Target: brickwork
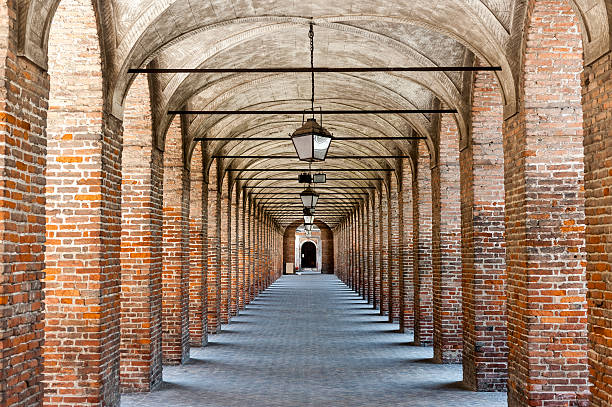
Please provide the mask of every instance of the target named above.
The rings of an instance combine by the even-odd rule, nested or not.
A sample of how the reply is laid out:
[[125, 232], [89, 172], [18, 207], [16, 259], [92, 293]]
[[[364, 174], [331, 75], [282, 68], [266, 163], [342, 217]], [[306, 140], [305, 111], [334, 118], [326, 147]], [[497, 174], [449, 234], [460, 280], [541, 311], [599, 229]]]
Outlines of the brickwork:
[[372, 198], [373, 202], [372, 209], [373, 207], [373, 215], [374, 223], [373, 221], [374, 231], [374, 292], [373, 307], [380, 309], [381, 305], [382, 260], [381, 253], [382, 242], [381, 235], [381, 206], [380, 199], [381, 195], [378, 193], [374, 193]]
[[206, 320], [207, 305], [206, 270], [205, 253], [207, 253], [207, 241], [204, 237], [207, 229], [207, 205], [208, 199], [204, 181], [204, 171], [203, 167], [204, 157], [201, 145], [197, 144], [192, 155], [190, 174], [190, 213], [189, 217], [190, 233], [189, 250], [190, 264], [189, 287], [189, 330], [191, 346], [202, 346], [207, 343]]
[[238, 285], [238, 310], [243, 310], [245, 303], [245, 255], [244, 214], [244, 191], [240, 189], [236, 197], [236, 217], [237, 221], [236, 226], [236, 239], [237, 261]]
[[400, 233], [402, 233], [402, 261], [403, 287], [402, 306], [400, 318], [400, 332], [414, 329], [414, 283], [413, 260], [413, 208], [412, 171], [409, 158], [404, 158], [402, 161], [402, 192], [401, 196], [402, 200], [401, 206], [402, 222], [400, 228]]
[[610, 191], [612, 168], [611, 160], [612, 150], [610, 133], [612, 126], [610, 114], [602, 114], [602, 107], [609, 104], [612, 79], [612, 54], [607, 54], [586, 68], [583, 77], [584, 138], [586, 203], [586, 238], [588, 291], [589, 355], [591, 391], [591, 405], [597, 407], [612, 405], [612, 387], [610, 369], [612, 365], [612, 332], [610, 328], [612, 324], [612, 270], [610, 258], [612, 236], [609, 232], [612, 222], [612, 195]]
[[434, 327], [434, 361], [438, 363], [460, 363], [462, 359], [462, 299], [461, 238], [460, 183], [459, 154], [459, 133], [453, 115], [444, 114], [441, 118], [437, 164], [431, 171], [432, 193], [432, 248]]
[[472, 129], [470, 140], [460, 154], [461, 178], [461, 194], [463, 329], [463, 382], [471, 389], [477, 391], [505, 391], [507, 380], [507, 340], [505, 243], [504, 232], [504, 173], [502, 127], [503, 106], [499, 86], [494, 75], [490, 73], [476, 73], [473, 80], [471, 121]]
[[250, 273], [250, 261], [251, 263], [250, 254], [249, 227], [249, 203], [246, 190], [244, 190], [242, 194], [241, 217], [242, 221], [241, 230], [242, 228], [241, 237], [241, 245], [243, 252], [243, 258], [244, 260], [242, 273], [244, 285], [243, 288], [243, 305], [245, 306], [250, 303], [250, 286], [251, 282]]
[[231, 287], [230, 304], [230, 315], [235, 317], [238, 313], [239, 294], [238, 253], [238, 217], [237, 200], [239, 200], [239, 195], [236, 194], [236, 188], [234, 187], [230, 195], [229, 216], [228, 222], [229, 228], [229, 242], [231, 263], [230, 264], [230, 283]]
[[380, 308], [381, 315], [389, 315], [390, 293], [390, 280], [391, 270], [389, 264], [390, 257], [389, 248], [389, 222], [388, 185], [385, 189], [379, 196], [380, 200], [380, 212], [379, 210], [380, 221], [381, 259], [381, 285]]
[[399, 321], [400, 311], [400, 295], [404, 289], [400, 289], [400, 284], [403, 279], [401, 275], [401, 270], [403, 267], [401, 263], [401, 254], [400, 250], [402, 242], [400, 232], [400, 224], [401, 220], [400, 211], [400, 195], [396, 176], [392, 175], [390, 181], [390, 198], [388, 201], [388, 252], [389, 256], [388, 260], [389, 274], [389, 322]]
[[153, 145], [150, 99], [147, 78], [142, 76], [135, 80], [126, 99], [124, 115], [124, 138], [122, 160], [122, 208], [121, 231], [121, 342], [120, 352], [121, 386], [123, 392], [153, 391], [161, 384], [162, 362], [161, 358], [162, 266], [162, 246], [163, 182], [163, 153]]
[[429, 152], [424, 142], [419, 142], [415, 174], [413, 174], [413, 215], [414, 219], [413, 226], [414, 255], [413, 259], [414, 307], [415, 311], [414, 330], [414, 341], [416, 345], [429, 346], [433, 344], [433, 323], [432, 238], [432, 198], [430, 161]]
[[232, 289], [231, 284], [231, 250], [230, 243], [231, 235], [230, 220], [231, 216], [228, 175], [226, 173], [220, 180], [219, 187], [218, 204], [217, 208], [218, 210], [217, 219], [219, 222], [219, 237], [220, 255], [219, 262], [220, 266], [221, 290], [221, 323], [226, 325], [229, 321], [231, 294]]
[[219, 237], [220, 233], [220, 225], [217, 221], [218, 217], [218, 205], [220, 202], [219, 196], [218, 181], [219, 163], [216, 159], [210, 167], [207, 187], [208, 195], [207, 222], [207, 227], [208, 231], [207, 236], [208, 249], [207, 270], [207, 280], [206, 282], [208, 295], [207, 304], [208, 333], [214, 334], [219, 332], [220, 328], [220, 318], [221, 284], [220, 263], [219, 259], [220, 255]]
[[566, 1], [541, 1], [531, 2], [528, 11], [523, 77], [524, 92], [519, 113], [504, 122], [505, 189], [508, 293], [508, 323], [509, 365], [508, 398], [510, 406], [587, 405], [587, 363], [586, 287], [585, 264], [583, 166], [581, 90], [582, 48], [577, 18]]
[[[51, 27], [49, 42], [49, 73], [51, 81], [47, 130], [48, 145], [46, 201], [47, 226], [45, 284], [45, 333], [44, 356], [45, 391], [44, 402], [48, 405], [115, 406], [119, 405], [120, 291], [121, 204], [121, 167], [122, 123], [105, 111], [100, 44], [97, 33], [96, 17], [90, 1], [61, 1]], [[14, 168], [15, 177], [32, 175], [23, 162], [6, 163]], [[31, 344], [14, 342], [16, 349], [35, 345], [38, 316], [32, 313], [34, 325]], [[37, 299], [36, 289], [40, 285], [32, 281], [33, 300]], [[22, 385], [10, 393], [17, 394], [24, 390]], [[36, 222], [36, 211], [26, 217]], [[82, 77], [88, 77], [87, 86], [83, 87]], [[72, 64], [66, 64], [66, 58], [74, 58]], [[11, 214], [11, 219], [19, 218], [19, 214]], [[12, 193], [12, 199], [23, 200]], [[28, 88], [37, 89], [33, 82]], [[34, 238], [30, 243], [42, 242]], [[38, 98], [41, 107], [46, 104]]]
[[46, 107], [49, 94], [49, 76], [38, 67], [26, 59], [18, 57], [18, 4], [14, 2], [3, 2], [0, 6], [0, 168], [2, 175], [0, 186], [1, 203], [0, 208], [0, 255], [2, 259], [0, 302], [0, 402], [13, 406], [26, 406], [37, 405], [42, 397], [42, 347], [44, 333], [43, 312], [43, 297], [45, 221], [45, 181], [44, 176], [46, 144], [44, 130], [47, 117]]
[[167, 133], [164, 155], [163, 204], [163, 244], [162, 257], [163, 261], [162, 280], [162, 344], [163, 362], [170, 365], [184, 363], [189, 357], [189, 276], [190, 272], [189, 255], [189, 209], [190, 175], [184, 164], [183, 157], [180, 119], [176, 118]]
[[372, 219], [372, 215], [374, 212], [371, 207], [371, 200], [368, 198], [365, 203], [364, 221], [365, 227], [365, 245], [367, 270], [366, 275], [366, 300], [371, 304], [373, 300], [373, 240]]

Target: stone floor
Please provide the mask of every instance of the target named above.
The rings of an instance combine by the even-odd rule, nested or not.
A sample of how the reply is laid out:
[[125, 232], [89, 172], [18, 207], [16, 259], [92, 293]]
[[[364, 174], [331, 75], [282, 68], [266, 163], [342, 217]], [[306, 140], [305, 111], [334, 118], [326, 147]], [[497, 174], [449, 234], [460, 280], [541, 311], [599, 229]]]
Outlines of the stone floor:
[[211, 337], [209, 347], [191, 350], [191, 361], [184, 366], [164, 367], [164, 383], [161, 390], [149, 394], [123, 395], [121, 405], [125, 407], [168, 406], [270, 407], [309, 406], [484, 406], [489, 407], [506, 406], [506, 395], [498, 393], [477, 393], [464, 390], [461, 385], [461, 365], [439, 365], [431, 363], [432, 349], [411, 346], [411, 335], [397, 333], [398, 325], [389, 323], [335, 277], [330, 275], [283, 276], [218, 334]]

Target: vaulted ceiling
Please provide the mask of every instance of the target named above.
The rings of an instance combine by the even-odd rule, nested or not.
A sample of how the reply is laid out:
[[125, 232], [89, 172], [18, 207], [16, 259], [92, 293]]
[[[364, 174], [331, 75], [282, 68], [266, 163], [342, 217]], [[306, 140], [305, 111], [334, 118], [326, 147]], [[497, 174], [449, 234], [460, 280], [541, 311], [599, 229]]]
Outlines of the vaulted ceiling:
[[[134, 75], [127, 70], [140, 67], [175, 68], [232, 68], [307, 67], [309, 63], [308, 29], [311, 22], [315, 25], [315, 67], [470, 66], [476, 58], [484, 65], [502, 67], [497, 73], [508, 115], [516, 109], [518, 69], [526, 0], [113, 0], [102, 5], [105, 20], [111, 21], [105, 41], [112, 44], [114, 79], [111, 95], [113, 109], [119, 116]], [[157, 143], [163, 148], [164, 134], [173, 119], [168, 110], [192, 109], [203, 110], [301, 110], [310, 107], [310, 75], [306, 73], [226, 74], [177, 73], [156, 75], [159, 86], [154, 114]], [[453, 72], [394, 73], [322, 73], [316, 75], [316, 105], [326, 109], [429, 109], [442, 106], [457, 110], [456, 119], [462, 138], [468, 130], [469, 74]], [[301, 124], [301, 116], [214, 116], [194, 115], [187, 117], [186, 150], [193, 151], [195, 137], [286, 137], [286, 141], [228, 141], [206, 142], [207, 155], [296, 155], [288, 136]], [[416, 136], [426, 137], [430, 150], [436, 148], [436, 118], [429, 114], [367, 115], [325, 115], [323, 125], [337, 136], [381, 137]], [[381, 187], [380, 182], [370, 178], [385, 178], [386, 172], [363, 172], [358, 169], [394, 169], [397, 163], [392, 158], [334, 159], [314, 167], [325, 169], [350, 167], [352, 171], [334, 173], [333, 178], [369, 178], [363, 180], [330, 181], [326, 186], [341, 196], [364, 191], [356, 187]], [[297, 159], [261, 159], [235, 158], [222, 161], [225, 168], [261, 168], [261, 172], [231, 172], [242, 186], [297, 187], [297, 174], [264, 172], [269, 168], [305, 168]], [[610, 45], [604, 0], [576, 0], [571, 2], [581, 19], [587, 61]], [[407, 155], [415, 148], [412, 140], [333, 141], [329, 155]], [[44, 35], [44, 18], [39, 28], [30, 16], [50, 10], [58, 0], [36, 0], [29, 3], [25, 19], [34, 25], [23, 40], [25, 52], [37, 57], [36, 45]], [[333, 226], [343, 215], [322, 218]]]

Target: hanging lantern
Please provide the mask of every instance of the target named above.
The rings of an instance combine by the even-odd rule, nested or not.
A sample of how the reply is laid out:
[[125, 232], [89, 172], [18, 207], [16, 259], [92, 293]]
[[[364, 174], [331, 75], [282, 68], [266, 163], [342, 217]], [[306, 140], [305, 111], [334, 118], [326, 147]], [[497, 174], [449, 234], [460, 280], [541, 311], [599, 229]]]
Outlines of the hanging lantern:
[[305, 230], [307, 233], [311, 233], [313, 229], [313, 225], [314, 226], [311, 222], [310, 224], [305, 224]]
[[291, 135], [294, 146], [300, 160], [308, 162], [317, 162], [324, 161], [326, 157], [333, 137], [331, 133], [317, 123], [316, 119], [312, 118], [308, 118], [305, 123]]
[[309, 208], [304, 208], [303, 215], [304, 213], [304, 223], [307, 224], [313, 224], [314, 222], [314, 211], [313, 211]]
[[320, 195], [316, 194], [314, 190], [309, 187], [308, 186], [300, 195], [301, 199], [305, 208], [307, 208], [314, 209], [316, 206], [319, 196]]

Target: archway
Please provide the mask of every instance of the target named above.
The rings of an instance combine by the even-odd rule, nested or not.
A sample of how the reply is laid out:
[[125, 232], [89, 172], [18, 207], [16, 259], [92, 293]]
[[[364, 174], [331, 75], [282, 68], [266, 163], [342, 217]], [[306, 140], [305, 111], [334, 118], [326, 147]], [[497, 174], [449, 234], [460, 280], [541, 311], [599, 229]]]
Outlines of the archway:
[[317, 268], [317, 246], [312, 241], [308, 241], [302, 244], [301, 251], [301, 269], [313, 269]]

